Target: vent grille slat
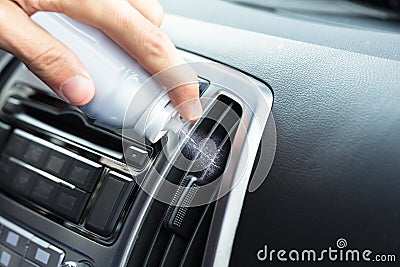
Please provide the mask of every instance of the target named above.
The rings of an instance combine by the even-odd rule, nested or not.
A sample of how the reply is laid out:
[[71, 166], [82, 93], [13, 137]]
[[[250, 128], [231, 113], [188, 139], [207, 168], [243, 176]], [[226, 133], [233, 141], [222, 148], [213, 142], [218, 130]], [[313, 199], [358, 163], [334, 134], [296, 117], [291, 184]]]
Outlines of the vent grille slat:
[[156, 252], [158, 252], [164, 250], [168, 243], [168, 239], [169, 239], [171, 235], [169, 231], [162, 227], [162, 223], [159, 223], [159, 225], [156, 230], [152, 241], [145, 259], [142, 265], [145, 266], [155, 266], [160, 262], [162, 258], [162, 254]]
[[187, 245], [186, 241], [182, 239], [175, 235], [173, 235], [169, 241], [168, 245], [165, 250], [163, 258], [159, 266], [164, 267], [179, 266], [181, 256], [185, 250], [185, 249]]
[[198, 253], [204, 251], [207, 238], [208, 229], [210, 224], [211, 224], [212, 214], [214, 210], [215, 204], [213, 203], [206, 207], [192, 236], [181, 259], [179, 267], [194, 267], [195, 263], [201, 264], [202, 260], [202, 253]]

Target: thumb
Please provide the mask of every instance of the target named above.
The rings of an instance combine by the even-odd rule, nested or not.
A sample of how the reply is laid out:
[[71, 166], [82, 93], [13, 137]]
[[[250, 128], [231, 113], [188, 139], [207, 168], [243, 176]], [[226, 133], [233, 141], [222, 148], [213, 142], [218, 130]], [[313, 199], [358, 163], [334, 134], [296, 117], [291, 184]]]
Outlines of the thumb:
[[[2, 40], [1, 46], [21, 59], [30, 70], [67, 102], [73, 105], [83, 105], [89, 102], [93, 98], [95, 90], [94, 85], [89, 75], [83, 65], [72, 51], [46, 32], [31, 20], [30, 17], [15, 5], [11, 5], [7, 8], [13, 9], [8, 16], [12, 16], [8, 19], [13, 23], [1, 23], [0, 28], [1, 31], [0, 36]], [[15, 28], [13, 25], [19, 25]]]

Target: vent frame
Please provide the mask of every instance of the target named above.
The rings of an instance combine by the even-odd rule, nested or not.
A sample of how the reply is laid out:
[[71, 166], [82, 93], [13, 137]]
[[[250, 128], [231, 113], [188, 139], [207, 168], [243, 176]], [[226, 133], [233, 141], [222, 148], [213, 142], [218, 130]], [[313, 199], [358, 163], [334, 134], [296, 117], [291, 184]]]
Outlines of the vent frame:
[[[238, 131], [233, 141], [227, 163], [226, 169], [230, 169], [230, 172], [224, 174], [221, 182], [224, 188], [234, 185], [234, 189], [223, 194], [224, 196], [216, 202], [207, 242], [203, 259], [203, 266], [228, 266], [234, 238], [245, 196], [250, 179], [251, 170], [257, 153], [259, 144], [268, 118], [270, 113], [273, 101], [273, 94], [269, 86], [251, 77], [246, 76], [247, 81], [254, 85], [251, 91], [246, 92], [246, 88], [232, 88], [219, 83], [215, 83], [213, 79], [208, 76], [198, 72], [199, 76], [208, 80], [210, 84], [208, 88], [201, 97], [205, 98], [214, 99], [223, 94], [236, 102], [241, 106], [242, 110], [241, 122], [243, 130]], [[133, 248], [148, 213], [151, 209], [154, 199], [147, 195], [152, 195], [161, 187], [162, 181], [152, 181], [153, 190], [147, 193], [142, 205], [141, 210], [142, 217], [136, 223], [130, 237], [130, 244]], [[182, 51], [182, 56], [189, 62], [212, 62], [201, 57]], [[243, 163], [248, 164], [248, 167], [242, 178], [238, 176], [237, 170], [243, 167]], [[122, 263], [126, 264], [129, 259], [131, 251], [127, 251], [123, 254]], [[212, 101], [205, 101], [205, 111], [210, 106]], [[228, 69], [237, 75], [243, 75], [237, 71], [225, 66]], [[161, 177], [165, 177], [169, 171], [168, 167], [164, 172], [161, 173]], [[246, 146], [247, 153], [241, 153], [243, 146]], [[248, 135], [252, 135], [253, 140], [248, 139]], [[150, 178], [153, 174], [149, 173]]]

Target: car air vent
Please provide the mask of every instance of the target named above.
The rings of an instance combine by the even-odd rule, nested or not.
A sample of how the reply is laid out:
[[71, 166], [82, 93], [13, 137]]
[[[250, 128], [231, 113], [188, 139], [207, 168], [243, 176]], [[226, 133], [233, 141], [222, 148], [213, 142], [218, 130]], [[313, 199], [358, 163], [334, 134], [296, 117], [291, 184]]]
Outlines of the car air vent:
[[[188, 132], [184, 131], [180, 133], [182, 142], [181, 151], [174, 161], [169, 162], [172, 166], [165, 179], [181, 187], [174, 193], [170, 205], [165, 204], [155, 201], [154, 208], [160, 216], [149, 216], [153, 221], [144, 226], [144, 234], [139, 237], [138, 246], [141, 246], [132, 258], [129, 266], [194, 266], [201, 264], [213, 213], [215, 205], [213, 200], [220, 186], [219, 179], [223, 173], [231, 150], [231, 143], [239, 126], [243, 108], [237, 102], [224, 95], [219, 95], [201, 120]], [[207, 185], [211, 185], [211, 189], [200, 195], [198, 189]], [[137, 257], [140, 252], [141, 256]]]
[[99, 127], [94, 126], [90, 118], [89, 118], [78, 109], [67, 104], [62, 101], [36, 91], [31, 97], [27, 99], [17, 95], [10, 96], [3, 107], [2, 111], [14, 118], [18, 118], [20, 115], [24, 115], [44, 123], [64, 132], [83, 139], [103, 147], [122, 153], [121, 141], [116, 134], [110, 133], [110, 132]]

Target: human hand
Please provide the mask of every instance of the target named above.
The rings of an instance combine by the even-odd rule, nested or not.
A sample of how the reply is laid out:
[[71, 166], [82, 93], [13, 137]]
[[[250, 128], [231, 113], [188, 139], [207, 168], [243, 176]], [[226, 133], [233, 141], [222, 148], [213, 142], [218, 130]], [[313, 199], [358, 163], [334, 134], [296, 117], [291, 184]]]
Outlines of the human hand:
[[[38, 11], [60, 12], [72, 18], [100, 29], [117, 43], [143, 66], [148, 71], [152, 74], [157, 73], [173, 66], [180, 65], [184, 63], [170, 39], [159, 28], [163, 18], [163, 10], [157, 0], [4, 0], [0, 0], [0, 48], [12, 53], [23, 61], [25, 65], [62, 98], [73, 105], [83, 105], [87, 103], [93, 98], [95, 91], [93, 82], [82, 63], [72, 51], [41, 28], [30, 19], [31, 15]], [[172, 102], [184, 118], [192, 121], [201, 116], [202, 110], [198, 100], [199, 96], [198, 87], [194, 84], [187, 84], [172, 90], [169, 93]]]

